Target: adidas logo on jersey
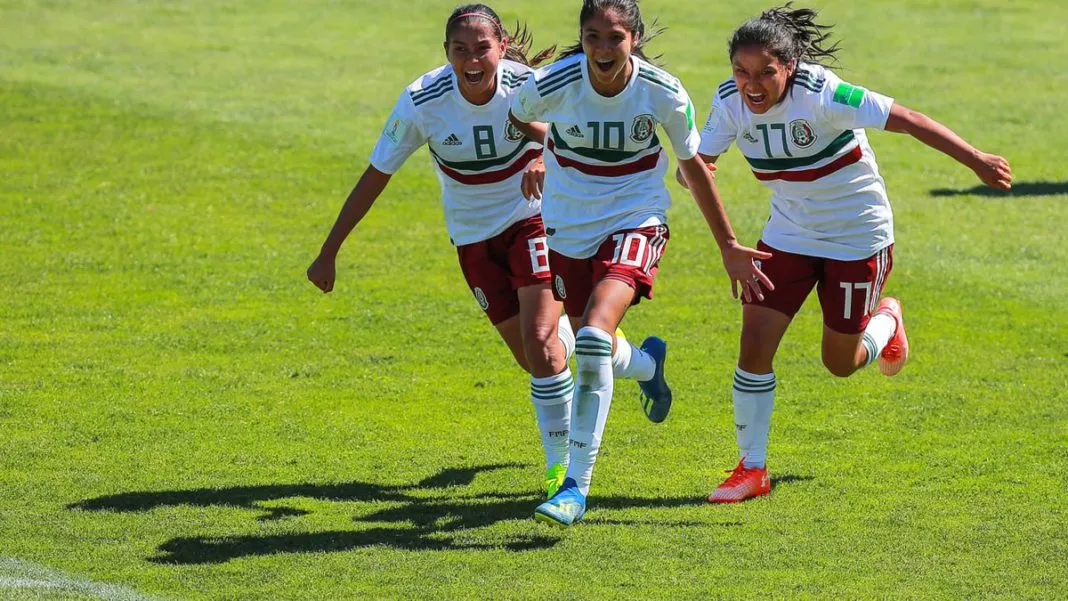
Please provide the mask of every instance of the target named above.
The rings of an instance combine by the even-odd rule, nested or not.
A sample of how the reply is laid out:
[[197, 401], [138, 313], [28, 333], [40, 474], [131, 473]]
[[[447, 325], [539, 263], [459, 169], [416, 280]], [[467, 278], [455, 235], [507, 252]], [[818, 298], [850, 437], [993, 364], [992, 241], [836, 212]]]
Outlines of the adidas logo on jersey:
[[460, 139], [456, 134], [452, 133], [442, 142], [443, 145], [450, 146], [457, 146], [462, 145], [462, 141]]
[[585, 138], [581, 130], [577, 125], [574, 125], [567, 129], [565, 133], [570, 136], [578, 138]]

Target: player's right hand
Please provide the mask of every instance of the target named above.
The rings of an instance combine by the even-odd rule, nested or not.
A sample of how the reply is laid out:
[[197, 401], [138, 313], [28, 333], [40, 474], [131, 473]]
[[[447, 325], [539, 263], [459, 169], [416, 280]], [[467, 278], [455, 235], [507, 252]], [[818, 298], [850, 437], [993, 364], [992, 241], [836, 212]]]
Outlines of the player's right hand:
[[1013, 179], [1012, 169], [1007, 160], [1000, 156], [984, 153], [980, 153], [978, 157], [978, 161], [977, 165], [973, 166], [973, 170], [982, 182], [988, 186], [1000, 190], [1006, 191], [1010, 190]]
[[336, 275], [335, 262], [334, 257], [330, 257], [320, 254], [313, 262], [307, 270], [306, 274], [309, 281], [325, 293], [330, 293], [333, 289]]
[[731, 280], [733, 298], [739, 299], [739, 291], [746, 302], [753, 302], [754, 299], [762, 301], [764, 297], [762, 286], [768, 290], [774, 290], [774, 286], [770, 279], [763, 273], [757, 261], [766, 260], [772, 257], [771, 253], [743, 246], [734, 241], [721, 250], [724, 266]]

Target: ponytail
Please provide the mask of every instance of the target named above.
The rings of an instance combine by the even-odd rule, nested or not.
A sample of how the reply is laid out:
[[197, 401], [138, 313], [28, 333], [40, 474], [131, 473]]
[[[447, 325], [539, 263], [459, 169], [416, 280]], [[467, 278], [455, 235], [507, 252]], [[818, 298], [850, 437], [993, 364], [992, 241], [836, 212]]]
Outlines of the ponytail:
[[759, 18], [749, 20], [734, 32], [729, 45], [729, 54], [732, 59], [739, 48], [750, 45], [757, 45], [762, 47], [785, 64], [795, 60], [806, 63], [828, 66], [837, 62], [838, 43], [827, 46], [833, 26], [817, 24], [814, 19], [819, 15], [816, 11], [805, 8], [792, 9], [792, 1], [782, 6], [763, 12]]

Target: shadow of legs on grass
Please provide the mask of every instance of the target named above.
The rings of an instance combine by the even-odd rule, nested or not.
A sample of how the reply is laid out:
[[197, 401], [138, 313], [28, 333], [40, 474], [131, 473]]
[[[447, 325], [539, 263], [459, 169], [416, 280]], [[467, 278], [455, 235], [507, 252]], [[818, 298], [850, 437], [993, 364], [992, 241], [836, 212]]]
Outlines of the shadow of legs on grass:
[[[383, 547], [413, 551], [474, 550], [521, 551], [550, 548], [560, 541], [556, 532], [523, 533], [487, 543], [474, 541], [466, 533], [505, 521], [530, 519], [541, 496], [520, 493], [466, 494], [464, 488], [472, 483], [479, 473], [525, 466], [514, 464], [498, 464], [466, 468], [446, 469], [413, 485], [387, 485], [365, 482], [247, 486], [169, 491], [120, 493], [71, 503], [67, 509], [106, 512], [145, 512], [159, 508], [179, 506], [237, 508], [261, 511], [260, 522], [308, 515], [307, 509], [262, 504], [296, 497], [341, 502], [373, 502], [387, 506], [353, 519], [361, 529], [275, 535], [199, 536], [172, 538], [158, 547], [158, 554], [147, 560], [165, 564], [220, 564], [241, 557], [289, 553], [334, 552], [373, 547]], [[674, 508], [703, 505], [700, 498], [653, 498], [620, 496], [594, 497], [591, 502], [592, 511], [634, 508]], [[662, 524], [671, 527], [699, 527], [709, 525], [691, 521]], [[590, 525], [614, 523], [601, 519]], [[640, 522], [654, 526], [655, 520]]]

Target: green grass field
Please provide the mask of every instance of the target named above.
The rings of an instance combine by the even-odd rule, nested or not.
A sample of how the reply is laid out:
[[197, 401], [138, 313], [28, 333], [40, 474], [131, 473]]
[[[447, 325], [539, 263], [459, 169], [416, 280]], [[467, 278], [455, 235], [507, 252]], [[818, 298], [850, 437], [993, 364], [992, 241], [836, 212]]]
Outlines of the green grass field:
[[[735, 460], [730, 390], [740, 320], [712, 241], [691, 199], [673, 183], [672, 235], [653, 303], [643, 304], [624, 323], [632, 339], [656, 332], [670, 341], [675, 408], [665, 425], [647, 424], [632, 383], [619, 384], [586, 522], [569, 531], [551, 530], [531, 519], [542, 467], [526, 381], [467, 291], [445, 232], [436, 184], [424, 149], [409, 161], [341, 254], [336, 292], [324, 297], [303, 276], [403, 86], [443, 60], [440, 43], [448, 2], [0, 1], [0, 599], [173, 599], [1064, 599], [1068, 588], [1068, 324], [1066, 107], [1068, 5], [1055, 0], [815, 1], [844, 44], [842, 75], [940, 119], [979, 147], [1009, 157], [1017, 176], [1016, 194], [985, 193], [965, 168], [903, 136], [872, 134], [897, 215], [896, 267], [886, 289], [905, 303], [914, 355], [908, 369], [892, 381], [871, 370], [837, 381], [819, 364], [819, 308], [807, 305], [786, 338], [777, 363], [779, 390], [769, 463], [777, 486], [770, 498], [731, 507], [709, 507], [703, 499]], [[653, 46], [706, 112], [713, 89], [729, 75], [724, 45], [732, 28], [765, 5], [647, 0], [642, 6], [671, 30]], [[767, 214], [767, 196], [734, 150], [723, 158], [719, 181], [736, 229], [754, 243]], [[570, 42], [576, 32], [576, 2], [496, 2], [504, 19], [527, 18], [540, 43]]]

